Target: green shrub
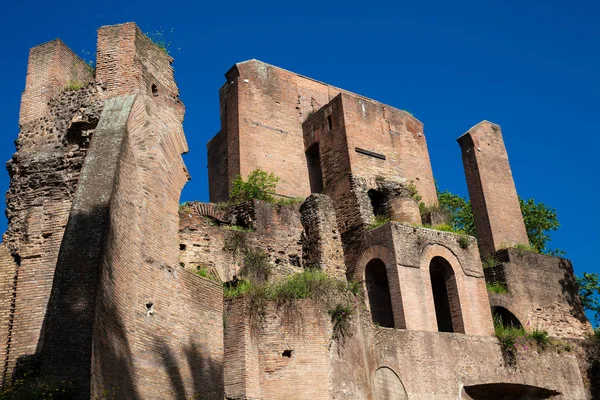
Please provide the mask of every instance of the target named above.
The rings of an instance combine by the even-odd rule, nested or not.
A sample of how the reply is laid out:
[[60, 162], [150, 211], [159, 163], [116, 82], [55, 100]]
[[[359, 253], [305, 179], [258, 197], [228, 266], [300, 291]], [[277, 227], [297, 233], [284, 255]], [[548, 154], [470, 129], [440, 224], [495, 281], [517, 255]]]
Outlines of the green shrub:
[[196, 275], [216, 282], [220, 282], [220, 280], [213, 272], [212, 274], [210, 268], [206, 266], [200, 265], [201, 266], [197, 266], [196, 270], [194, 272]]
[[484, 269], [494, 267], [500, 264], [499, 260], [493, 255], [483, 258], [482, 261], [483, 270]]
[[551, 343], [548, 333], [544, 330], [539, 330], [541, 329], [536, 328], [528, 334], [528, 338], [532, 339], [537, 345], [543, 349], [546, 349]]
[[192, 206], [190, 202], [184, 202], [179, 205], [179, 212], [182, 213], [188, 213], [192, 212]]
[[274, 201], [273, 195], [280, 178], [272, 173], [268, 173], [260, 169], [256, 169], [248, 175], [246, 182], [240, 175], [237, 175], [233, 181], [232, 188], [230, 195], [230, 200], [237, 202], [242, 202], [254, 199], [272, 202]]
[[263, 283], [267, 282], [272, 272], [272, 268], [269, 262], [269, 255], [263, 251], [258, 249], [249, 249], [245, 251], [243, 266], [240, 271], [240, 276], [246, 278], [255, 283]]
[[289, 198], [283, 197], [279, 197], [275, 199], [274, 199], [273, 203], [280, 206], [287, 206], [302, 203], [305, 201], [305, 198], [299, 197], [293, 197]]
[[367, 227], [368, 230], [371, 230], [383, 225], [391, 221], [391, 218], [388, 217], [383, 215], [378, 215], [373, 218], [371, 223]]
[[517, 353], [520, 348], [527, 349], [526, 338], [526, 332], [522, 327], [508, 326], [504, 325], [500, 316], [494, 314], [494, 332], [499, 341], [505, 362], [510, 365], [515, 365], [516, 361]]
[[242, 255], [249, 247], [246, 234], [247, 235], [246, 231], [237, 230], [233, 230], [230, 234], [225, 237], [224, 243], [223, 250], [227, 251], [236, 256]]
[[72, 91], [81, 89], [85, 87], [86, 85], [86, 83], [85, 82], [77, 81], [69, 81], [66, 87], [65, 88], [66, 91]]
[[254, 289], [254, 285], [249, 281], [245, 279], [240, 279], [235, 287], [227, 284], [224, 285], [224, 297], [227, 299], [232, 299], [240, 297], [250, 293]]
[[329, 310], [328, 312], [331, 318], [331, 321], [333, 325], [333, 331], [332, 335], [334, 340], [340, 340], [343, 342], [350, 332], [350, 321], [354, 312], [353, 308], [351, 306], [342, 304], [337, 304], [334, 309]]
[[470, 244], [470, 237], [464, 234], [460, 234], [460, 235], [457, 240], [457, 241], [459, 245], [462, 249], [466, 249], [468, 248]]
[[413, 181], [412, 180], [408, 183], [403, 186], [407, 189], [408, 189], [410, 197], [414, 199], [419, 202], [422, 200], [422, 196], [418, 193], [418, 189], [417, 188]]
[[508, 291], [506, 287], [503, 283], [499, 282], [490, 283], [486, 282], [486, 287], [487, 291], [491, 293], [506, 294]]
[[501, 243], [499, 247], [499, 249], [515, 248], [516, 249], [524, 250], [535, 253], [540, 253], [540, 251], [536, 248], [530, 245], [521, 243]]

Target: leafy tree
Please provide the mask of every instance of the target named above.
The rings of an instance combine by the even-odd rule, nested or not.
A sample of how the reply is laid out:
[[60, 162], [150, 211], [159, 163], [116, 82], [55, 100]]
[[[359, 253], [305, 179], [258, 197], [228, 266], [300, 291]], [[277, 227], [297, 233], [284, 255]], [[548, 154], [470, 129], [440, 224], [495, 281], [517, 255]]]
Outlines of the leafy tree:
[[579, 289], [580, 295], [584, 308], [593, 312], [596, 324], [600, 324], [600, 275], [597, 273], [589, 273], [583, 272], [583, 277], [576, 277], [577, 282]]
[[232, 201], [239, 202], [247, 201], [253, 199], [268, 201], [274, 201], [273, 195], [280, 178], [272, 173], [268, 173], [260, 169], [256, 169], [250, 173], [246, 181], [244, 181], [241, 175], [237, 175], [233, 182], [230, 198]]
[[[530, 245], [540, 253], [561, 256], [566, 253], [558, 249], [549, 249], [547, 245], [551, 238], [550, 232], [557, 230], [560, 225], [557, 218], [556, 210], [548, 206], [541, 202], [536, 203], [534, 199], [530, 199], [524, 200], [519, 197], [519, 201]], [[449, 211], [451, 219], [450, 223], [453, 228], [457, 230], [461, 230], [470, 235], [476, 236], [475, 223], [471, 205], [471, 201], [461, 196], [445, 190], [438, 195], [439, 204], [444, 207]]]
[[455, 231], [462, 231], [467, 234], [472, 236], [476, 236], [476, 231], [474, 217], [472, 212], [471, 201], [466, 199], [463, 197], [446, 190], [438, 194], [438, 202], [440, 206], [446, 208], [450, 214], [450, 224]]

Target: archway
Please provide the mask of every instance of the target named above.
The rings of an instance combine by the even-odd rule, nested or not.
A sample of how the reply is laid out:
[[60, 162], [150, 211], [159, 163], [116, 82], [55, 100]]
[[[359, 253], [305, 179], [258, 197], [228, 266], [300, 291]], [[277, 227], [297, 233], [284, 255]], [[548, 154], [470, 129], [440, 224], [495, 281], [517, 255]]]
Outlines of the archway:
[[375, 373], [373, 384], [373, 396], [375, 400], [404, 400], [409, 399], [403, 384], [397, 374], [391, 369], [387, 367], [380, 367]]
[[462, 318], [462, 313], [455, 274], [449, 262], [442, 257], [436, 256], [431, 259], [429, 268], [436, 318], [439, 332], [457, 332], [464, 333], [464, 326]]
[[491, 308], [491, 309], [494, 320], [494, 325], [498, 322], [502, 323], [503, 326], [508, 327], [522, 328], [522, 325], [516, 316], [506, 308], [499, 306], [495, 306]]
[[374, 323], [384, 327], [394, 328], [394, 322], [387, 270], [386, 266], [382, 260], [376, 258], [369, 261], [365, 268], [365, 279], [373, 324]]

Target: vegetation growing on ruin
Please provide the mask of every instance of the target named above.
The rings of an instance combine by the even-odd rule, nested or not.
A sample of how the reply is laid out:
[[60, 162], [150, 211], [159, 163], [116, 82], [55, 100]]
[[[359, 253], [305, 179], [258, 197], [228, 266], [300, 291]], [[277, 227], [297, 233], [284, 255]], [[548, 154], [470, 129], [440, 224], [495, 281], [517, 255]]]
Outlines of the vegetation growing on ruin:
[[240, 275], [252, 282], [259, 283], [266, 283], [269, 279], [272, 272], [272, 268], [269, 262], [269, 255], [260, 249], [248, 249], [245, 253], [242, 267], [240, 271]]
[[179, 205], [179, 212], [184, 213], [188, 213], [192, 212], [192, 206], [190, 202], [184, 202]]
[[69, 81], [67, 85], [64, 90], [67, 91], [72, 91], [81, 89], [85, 87], [86, 85], [86, 83], [85, 82], [77, 81]]
[[493, 254], [482, 259], [482, 263], [483, 269], [491, 268], [496, 266], [500, 264], [500, 262]]
[[377, 215], [376, 217], [375, 215], [371, 222], [367, 227], [368, 230], [371, 230], [381, 226], [391, 221], [391, 218], [388, 217], [384, 215]]
[[562, 343], [553, 343], [546, 331], [538, 329], [537, 328], [528, 333], [520, 326], [505, 325], [500, 316], [494, 314], [494, 328], [495, 334], [500, 343], [503, 355], [507, 364], [514, 366], [516, 363], [518, 353], [526, 351], [534, 345], [539, 350], [545, 350], [551, 345], [555, 344], [558, 348]]
[[48, 378], [37, 378], [25, 376], [22, 378], [16, 379], [12, 385], [4, 387], [0, 394], [0, 400], [29, 400], [33, 399], [48, 400], [73, 399], [74, 393], [71, 383], [63, 380]]
[[171, 55], [172, 42], [170, 38], [174, 32], [174, 30], [172, 27], [169, 31], [165, 31], [163, 28], [159, 28], [159, 29], [152, 31], [145, 32], [145, 35], [160, 49], [167, 55]]
[[194, 272], [196, 275], [216, 282], [220, 282], [220, 279], [212, 273], [209, 267], [203, 265], [199, 265]]
[[403, 186], [410, 191], [410, 197], [420, 202], [422, 200], [422, 196], [420, 195], [416, 186], [414, 183], [414, 181], [411, 181]]
[[468, 237], [465, 233], [461, 233], [457, 240], [457, 241], [459, 245], [462, 249], [466, 249], [469, 247], [470, 243], [469, 235]]
[[248, 302], [248, 310], [254, 326], [261, 327], [264, 318], [266, 306], [270, 302], [274, 303], [277, 308], [289, 311], [295, 309], [297, 300], [310, 299], [329, 313], [334, 329], [333, 335], [336, 340], [346, 338], [349, 334], [349, 324], [354, 312], [355, 297], [360, 285], [333, 278], [321, 270], [313, 269], [305, 269], [303, 272], [291, 275], [273, 282], [259, 282], [251, 280], [247, 277], [239, 281], [236, 285], [226, 284], [224, 291], [225, 298], [232, 299], [244, 296]]
[[241, 175], [237, 175], [233, 182], [230, 194], [230, 200], [234, 202], [241, 202], [248, 201], [253, 199], [273, 202], [275, 190], [280, 178], [273, 173], [269, 173], [260, 169], [256, 169], [248, 175], [246, 180], [243, 179]]
[[499, 282], [496, 282], [492, 283], [486, 282], [486, 287], [487, 291], [491, 293], [506, 294], [508, 291], [506, 287], [503, 283]]
[[499, 249], [503, 249], [512, 248], [529, 251], [529, 252], [538, 253], [539, 255], [539, 250], [535, 247], [534, 246], [522, 243], [501, 243], [499, 247]]

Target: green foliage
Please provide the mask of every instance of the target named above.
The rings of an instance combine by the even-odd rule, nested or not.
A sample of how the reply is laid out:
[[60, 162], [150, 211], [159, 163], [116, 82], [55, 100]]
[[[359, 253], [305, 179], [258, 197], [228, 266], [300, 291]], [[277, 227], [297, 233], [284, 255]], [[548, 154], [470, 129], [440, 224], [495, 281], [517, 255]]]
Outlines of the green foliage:
[[194, 272], [196, 275], [216, 282], [220, 282], [220, 279], [212, 273], [211, 272], [209, 267], [203, 265], [199, 265]]
[[483, 269], [489, 268], [497, 266], [500, 262], [492, 255], [482, 259], [482, 263]]
[[232, 299], [236, 298], [241, 297], [252, 292], [255, 288], [253, 284], [249, 281], [245, 279], [238, 280], [237, 286], [230, 286], [224, 285], [224, 298], [228, 299]]
[[539, 255], [539, 250], [535, 247], [531, 245], [520, 243], [501, 243], [499, 247], [499, 249], [503, 249], [512, 248], [529, 251], [529, 252], [538, 253]]
[[490, 283], [486, 282], [486, 287], [487, 291], [491, 293], [506, 294], [508, 291], [505, 285], [500, 282], [498, 282]]
[[353, 309], [350, 305], [337, 304], [334, 308], [328, 311], [333, 325], [333, 333], [332, 335], [334, 340], [338, 340], [345, 341], [345, 337], [349, 336], [350, 330], [350, 322], [351, 318], [354, 313]]
[[242, 255], [249, 247], [247, 239], [247, 235], [246, 231], [237, 230], [231, 229], [234, 231], [225, 238], [224, 243], [223, 250], [227, 251], [236, 256]]
[[188, 213], [192, 212], [192, 208], [191, 203], [188, 202], [184, 202], [179, 205], [179, 212], [182, 213]]
[[367, 229], [370, 230], [374, 229], [387, 223], [391, 221], [391, 218], [388, 217], [383, 215], [376, 215], [372, 220], [371, 224], [367, 226]]
[[85, 87], [86, 85], [86, 83], [85, 82], [77, 81], [69, 81], [67, 85], [64, 90], [67, 91], [72, 91], [81, 89]]
[[272, 271], [272, 268], [269, 262], [269, 255], [263, 251], [258, 249], [248, 249], [245, 253], [243, 266], [240, 271], [241, 276], [248, 279], [252, 282], [257, 283], [264, 283], [268, 281]]
[[462, 197], [447, 190], [438, 193], [438, 202], [440, 206], [446, 208], [450, 214], [450, 225], [457, 231], [463, 232], [468, 235], [472, 236], [476, 236], [475, 222], [472, 211], [470, 199], [469, 201]]
[[536, 328], [527, 335], [528, 338], [532, 340], [542, 349], [546, 349], [551, 343], [551, 341], [548, 334], [545, 330], [541, 330]]
[[256, 169], [250, 173], [246, 181], [244, 181], [241, 175], [237, 175], [233, 182], [230, 196], [230, 200], [234, 202], [242, 202], [254, 199], [272, 202], [274, 201], [273, 195], [280, 178], [272, 173], [268, 173], [260, 169]]
[[[158, 30], [145, 32], [145, 35], [159, 48], [168, 55], [171, 55], [171, 51], [172, 45], [171, 37], [174, 32], [173, 28], [166, 32], [163, 28], [159, 28]], [[180, 51], [180, 48], [176, 49]]]
[[557, 218], [556, 210], [548, 206], [541, 202], [536, 203], [534, 199], [523, 200], [520, 196], [519, 201], [525, 224], [529, 241], [532, 247], [536, 249], [539, 253], [560, 256], [565, 255], [564, 251], [557, 249], [550, 250], [547, 246], [548, 242], [551, 240], [550, 231], [556, 231], [560, 225]]
[[[558, 221], [556, 211], [542, 202], [536, 203], [534, 199], [523, 200], [519, 197], [521, 210], [525, 224], [528, 237], [531, 247], [525, 248], [527, 250], [549, 255], [562, 256], [566, 252], [556, 249], [549, 249], [547, 245], [551, 238], [550, 233], [558, 229], [560, 225]], [[444, 207], [449, 211], [451, 219], [450, 224], [455, 230], [460, 231], [472, 236], [477, 236], [473, 214], [470, 200], [468, 200], [463, 197], [446, 190], [438, 193], [438, 199], [439, 205]], [[518, 245], [512, 247], [518, 247]]]
[[91, 52], [87, 50], [83, 50], [80, 57], [82, 61], [84, 61], [87, 65], [89, 69], [90, 74], [92, 77], [95, 76], [96, 70], [96, 64], [93, 56]]
[[422, 197], [418, 192], [418, 190], [415, 184], [414, 185], [414, 181], [411, 181], [403, 186], [410, 191], [410, 196], [417, 201], [421, 201]]
[[291, 198], [285, 197], [279, 197], [275, 199], [274, 198], [273, 204], [281, 206], [287, 206], [302, 203], [305, 201], [305, 198], [299, 197], [289, 197]]
[[29, 400], [33, 399], [48, 400], [61, 400], [72, 399], [74, 395], [73, 389], [71, 383], [63, 380], [48, 378], [28, 378], [27, 375], [22, 379], [16, 379], [13, 384], [4, 388], [0, 394], [0, 400]]
[[244, 227], [237, 225], [226, 225], [225, 228], [233, 231], [242, 232], [253, 232], [254, 230], [253, 228], [249, 227]]
[[470, 244], [470, 240], [468, 236], [464, 234], [460, 234], [460, 235], [457, 240], [457, 241], [459, 245], [462, 249], [466, 249], [468, 248]]
[[577, 284], [579, 288], [580, 295], [584, 308], [594, 313], [594, 319], [596, 324], [600, 324], [600, 274], [596, 273], [589, 273], [583, 272], [583, 277], [576, 277]]

